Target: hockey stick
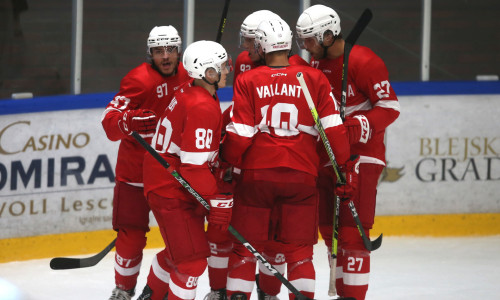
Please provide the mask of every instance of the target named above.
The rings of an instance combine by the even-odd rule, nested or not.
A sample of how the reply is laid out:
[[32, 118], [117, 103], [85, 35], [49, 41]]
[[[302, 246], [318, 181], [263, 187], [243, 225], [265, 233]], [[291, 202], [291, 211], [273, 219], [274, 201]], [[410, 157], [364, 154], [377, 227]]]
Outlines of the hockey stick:
[[107, 247], [97, 254], [93, 256], [85, 258], [74, 258], [58, 257], [51, 259], [50, 264], [51, 269], [55, 270], [59, 270], [81, 268], [90, 267], [95, 265], [103, 259], [115, 246], [116, 237]]
[[[332, 149], [320, 120], [313, 101], [306, 83], [301, 72], [298, 72], [296, 76], [300, 84], [310, 109], [319, 133], [329, 157], [331, 162], [339, 184], [345, 184], [345, 179], [340, 171], [334, 156]], [[349, 200], [349, 207], [364, 245], [367, 250], [372, 251], [378, 249], [382, 242], [382, 234], [373, 242], [366, 236], [354, 204], [352, 200]], [[337, 228], [334, 225], [334, 232], [332, 242], [332, 263], [330, 276], [330, 286], [329, 295], [332, 296], [336, 294], [335, 285], [334, 287], [336, 267], [338, 236]], [[337, 216], [338, 208], [340, 204], [340, 200], [338, 196], [336, 196], [335, 205], [336, 212], [334, 215], [334, 224], [338, 223]]]
[[222, 38], [222, 35], [224, 31], [227, 19], [228, 10], [229, 6], [230, 0], [226, 0], [225, 3], [222, 14], [220, 22], [218, 31], [217, 36], [215, 41], [218, 43], [220, 43]]
[[[172, 168], [170, 164], [135, 131], [131, 134], [161, 165], [167, 169], [167, 170], [190, 194], [196, 198], [196, 200], [208, 210], [210, 210], [210, 204], [197, 192], [191, 186], [176, 170]], [[305, 296], [299, 291], [278, 271], [235, 229], [230, 225], [228, 229], [230, 233], [244, 245], [246, 249], [252, 253], [263, 265], [287, 287], [289, 291], [293, 293], [298, 300], [312, 300]], [[343, 300], [356, 300], [347, 298]]]
[[340, 108], [340, 115], [343, 121], [345, 119], [346, 95], [347, 86], [348, 62], [349, 56], [353, 46], [363, 31], [371, 20], [373, 15], [370, 9], [365, 9], [362, 14], [345, 40], [344, 49], [343, 59], [342, 78], [341, 103]]
[[[345, 184], [345, 179], [339, 169], [338, 165], [335, 160], [334, 154], [330, 144], [326, 136], [326, 134], [320, 120], [310, 94], [302, 74], [303, 73], [299, 72], [297, 74], [297, 78], [301, 86], [316, 124], [321, 137], [331, 161], [333, 167], [339, 184]], [[361, 237], [362, 237], [365, 248], [370, 251], [374, 251], [380, 247], [382, 242], [382, 233], [375, 241], [370, 241], [363, 229], [362, 225], [353, 202], [350, 199], [349, 205], [351, 213], [356, 223], [359, 232]]]

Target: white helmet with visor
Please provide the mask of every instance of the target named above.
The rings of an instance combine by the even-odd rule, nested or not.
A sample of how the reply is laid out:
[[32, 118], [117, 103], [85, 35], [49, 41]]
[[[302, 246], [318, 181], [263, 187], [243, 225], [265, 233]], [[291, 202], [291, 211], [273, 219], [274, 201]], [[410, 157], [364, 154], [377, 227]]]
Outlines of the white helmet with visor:
[[150, 57], [152, 55], [151, 48], [160, 47], [165, 47], [170, 52], [177, 48], [178, 52], [180, 53], [182, 49], [182, 42], [180, 37], [176, 29], [173, 26], [169, 25], [167, 26], [155, 26], [151, 31], [147, 40], [147, 53]]
[[332, 8], [319, 4], [307, 8], [299, 17], [296, 25], [297, 39], [298, 46], [303, 49], [303, 43], [305, 38], [316, 37], [317, 41], [322, 44], [325, 31], [331, 31], [335, 37], [341, 33], [340, 20], [339, 16]]
[[189, 76], [196, 79], [204, 79], [206, 76], [206, 71], [212, 68], [220, 75], [224, 67], [230, 72], [231, 66], [231, 61], [224, 47], [218, 43], [211, 41], [202, 40], [190, 44], [185, 50], [183, 56], [183, 63], [184, 67], [187, 71]]

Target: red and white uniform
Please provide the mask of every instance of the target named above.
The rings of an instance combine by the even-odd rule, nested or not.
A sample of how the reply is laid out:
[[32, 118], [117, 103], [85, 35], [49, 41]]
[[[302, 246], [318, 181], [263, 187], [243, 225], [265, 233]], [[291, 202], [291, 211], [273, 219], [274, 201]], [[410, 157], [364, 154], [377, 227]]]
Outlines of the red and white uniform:
[[[242, 51], [238, 56], [235, 63], [233, 82], [236, 83], [238, 76], [242, 73], [256, 68], [260, 66], [260, 64], [251, 60], [248, 51]], [[310, 66], [307, 62], [298, 55], [292, 55], [289, 59], [290, 65], [295, 65]], [[230, 122], [230, 118], [229, 114], [232, 106], [229, 106], [223, 113], [224, 126]], [[222, 127], [225, 128], [225, 126]]]
[[[273, 256], [268, 259], [273, 263], [288, 263], [288, 277], [300, 291], [312, 299], [314, 295], [314, 268], [312, 264], [312, 246], [317, 242], [317, 218], [318, 202], [316, 185], [319, 157], [316, 148], [318, 136], [314, 121], [296, 76], [297, 72], [302, 72], [310, 90], [318, 113], [339, 163], [343, 163], [349, 158], [349, 147], [345, 129], [341, 122], [328, 81], [319, 71], [307, 66], [292, 65], [278, 68], [263, 66], [239, 75], [234, 87], [233, 106], [231, 122], [226, 129], [226, 135], [222, 147], [222, 158], [243, 170], [235, 189], [232, 224], [258, 251]], [[229, 261], [229, 270], [227, 286], [228, 296], [237, 292], [243, 292], [249, 297], [253, 288], [255, 272], [255, 259], [241, 244], [236, 243]]]
[[130, 290], [135, 287], [142, 259], [142, 251], [147, 243], [145, 235], [149, 228], [149, 213], [150, 209], [143, 194], [143, 176], [142, 176], [144, 149], [133, 137], [125, 134], [119, 128], [118, 121], [124, 111], [140, 109], [147, 109], [159, 114], [168, 106], [176, 89], [189, 78], [183, 66], [179, 63], [177, 75], [164, 77], [148, 63], [143, 63], [129, 72], [121, 81], [120, 90], [106, 108], [102, 117], [102, 124], [108, 138], [112, 141], [120, 141], [116, 166], [116, 183], [114, 191], [113, 208], [113, 227], [117, 232], [115, 263], [115, 280], [118, 287], [124, 290]]
[[[352, 154], [360, 154], [360, 163], [370, 163], [379, 164], [385, 166], [385, 153], [384, 136], [386, 127], [394, 122], [399, 115], [399, 103], [396, 95], [389, 81], [387, 68], [384, 63], [373, 51], [366, 47], [355, 45], [352, 49], [349, 55], [346, 101], [346, 108], [345, 112], [346, 116], [365, 115], [368, 119], [372, 129], [371, 136], [367, 143], [357, 143], [351, 147]], [[324, 73], [331, 84], [333, 93], [339, 105], [341, 99], [342, 77], [343, 55], [333, 60], [324, 59], [317, 61], [312, 59], [310, 64]]]
[[173, 97], [174, 92], [178, 89], [181, 84], [190, 79], [180, 62], [176, 76], [164, 77], [148, 63], [144, 63], [129, 72], [122, 80], [120, 86], [120, 91], [116, 94], [114, 98], [107, 106], [102, 118], [102, 123], [107, 136], [110, 140], [115, 141], [121, 140], [116, 167], [116, 180], [138, 186], [142, 186], [142, 171], [143, 157], [145, 150], [133, 137], [123, 133], [118, 126], [118, 120], [122, 112], [127, 110], [142, 109], [146, 109], [154, 111], [157, 115], [161, 115]]
[[[351, 145], [351, 154], [360, 154], [360, 161], [357, 196], [352, 198], [367, 236], [374, 223], [378, 179], [386, 163], [384, 139], [385, 130], [399, 115], [400, 106], [396, 95], [390, 84], [387, 68], [384, 63], [373, 51], [366, 47], [355, 45], [350, 52], [348, 67], [345, 116], [363, 115], [367, 118], [371, 129], [371, 135], [366, 143], [358, 142]], [[337, 273], [337, 289], [340, 296], [364, 299], [368, 287], [370, 266], [370, 259], [369, 252], [364, 247], [353, 218], [346, 202], [341, 204], [339, 219], [339, 237]], [[325, 167], [320, 169], [318, 184], [320, 196], [320, 231], [328, 248], [332, 245], [332, 221], [334, 209], [333, 204], [335, 176], [331, 167]], [[316, 61], [312, 58], [311, 65], [324, 73], [331, 84], [333, 93], [339, 105], [341, 97], [343, 56], [332, 60], [324, 59]]]
[[[150, 153], [144, 155], [144, 189], [149, 204], [158, 223], [166, 248], [162, 251], [157, 263], [162, 269], [152, 267], [148, 279], [148, 284], [153, 291], [152, 300], [161, 300], [168, 293], [168, 299], [195, 299], [197, 282], [207, 266], [207, 257], [211, 254], [205, 231], [204, 222], [207, 211]], [[210, 168], [218, 154], [222, 122], [219, 100], [202, 87], [194, 86], [193, 79], [181, 87], [159, 121], [157, 129], [151, 144], [159, 154], [170, 164], [170, 168], [177, 171], [191, 186], [195, 190], [206, 199], [218, 193], [216, 180]], [[161, 270], [168, 271], [168, 278]]]

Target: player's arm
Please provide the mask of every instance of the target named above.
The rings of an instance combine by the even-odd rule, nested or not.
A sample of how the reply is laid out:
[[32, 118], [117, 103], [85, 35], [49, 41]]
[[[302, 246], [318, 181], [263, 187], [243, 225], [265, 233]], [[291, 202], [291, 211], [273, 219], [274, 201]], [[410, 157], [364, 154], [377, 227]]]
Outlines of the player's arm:
[[356, 79], [356, 84], [369, 99], [372, 105], [372, 109], [368, 111], [364, 111], [350, 117], [346, 117], [344, 124], [348, 131], [351, 144], [359, 142], [366, 143], [372, 134], [384, 131], [388, 126], [396, 120], [400, 113], [400, 107], [399, 102], [388, 78], [388, 72], [386, 66], [380, 58], [376, 57], [371, 60], [370, 63], [364, 64], [366, 67], [359, 74]]
[[238, 79], [234, 88], [234, 92], [231, 119], [226, 128], [226, 133], [221, 148], [221, 155], [222, 159], [235, 166], [239, 167], [241, 164], [241, 160], [243, 155], [252, 142], [253, 138], [257, 131], [254, 125], [254, 113], [245, 83], [241, 79], [246, 76], [241, 75]]
[[108, 138], [113, 141], [119, 140], [129, 135], [135, 130], [144, 136], [152, 136], [155, 129], [157, 120], [155, 115], [152, 111], [139, 108], [142, 103], [145, 99], [147, 92], [143, 83], [133, 78], [126, 76], [121, 83], [119, 92], [107, 106], [102, 115], [101, 122]]

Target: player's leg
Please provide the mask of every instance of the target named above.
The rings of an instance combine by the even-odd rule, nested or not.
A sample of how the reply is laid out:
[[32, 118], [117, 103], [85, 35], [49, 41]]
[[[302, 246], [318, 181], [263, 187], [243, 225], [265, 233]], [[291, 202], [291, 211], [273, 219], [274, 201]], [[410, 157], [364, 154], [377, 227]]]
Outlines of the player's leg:
[[[158, 256], [156, 269], [152, 266], [147, 284], [150, 289], [150, 297], [143, 299], [162, 300], [168, 295], [168, 299], [175, 299], [179, 298], [188, 299], [195, 294], [198, 278], [203, 272], [206, 267], [206, 259], [209, 255], [209, 247], [204, 228], [204, 221], [205, 209], [194, 200], [176, 199], [165, 198], [153, 193], [148, 193], [148, 200], [157, 222], [166, 247]], [[167, 285], [165, 280], [169, 280]]]
[[207, 231], [207, 237], [209, 242], [211, 254], [207, 261], [208, 263], [208, 276], [211, 289], [210, 293], [206, 296], [206, 300], [223, 300], [227, 298], [226, 293], [226, 288], [229, 256], [233, 247], [233, 242], [228, 231], [222, 232], [215, 229]]
[[[339, 256], [343, 269], [343, 287], [341, 296], [348, 297], [353, 297], [359, 300], [364, 300], [368, 289], [370, 268], [370, 252], [365, 248], [349, 209], [345, 202], [341, 206], [340, 217], [339, 240]], [[360, 164], [359, 173], [358, 196], [353, 200], [355, 205], [364, 229], [369, 238], [369, 231], [372, 227], [374, 222], [377, 188], [378, 180], [383, 169], [383, 165], [369, 164]]]
[[[318, 235], [318, 197], [316, 181], [313, 176], [297, 171], [290, 171], [286, 174], [288, 178], [303, 179], [296, 182], [282, 183], [276, 185], [279, 190], [278, 202], [279, 214], [276, 230], [273, 234], [279, 246], [274, 250], [278, 253], [281, 252], [287, 263], [287, 276], [290, 283], [296, 287], [302, 294], [311, 299], [314, 299], [315, 285], [315, 272], [313, 262], [313, 245], [317, 243]], [[294, 293], [289, 293], [290, 299], [295, 299]]]
[[122, 182], [116, 182], [113, 201], [113, 227], [117, 232], [117, 238], [115, 246], [116, 251], [115, 258], [115, 281], [117, 289], [125, 291], [130, 295], [133, 295], [140, 269], [143, 255], [143, 250], [146, 244], [146, 234], [149, 230], [149, 213], [150, 209], [146, 200], [143, 194], [143, 188], [132, 186]]
[[[273, 191], [268, 186], [264, 186], [262, 181], [256, 181], [245, 173], [235, 188], [234, 197], [234, 204], [231, 224], [240, 234], [246, 238], [253, 247], [261, 254], [263, 249], [261, 246], [268, 241], [269, 233], [269, 227], [271, 215], [271, 209], [273, 201]], [[249, 299], [255, 283], [256, 259], [240, 242], [235, 242], [233, 251], [230, 256], [227, 283], [227, 291], [228, 297], [232, 299], [245, 298]]]

